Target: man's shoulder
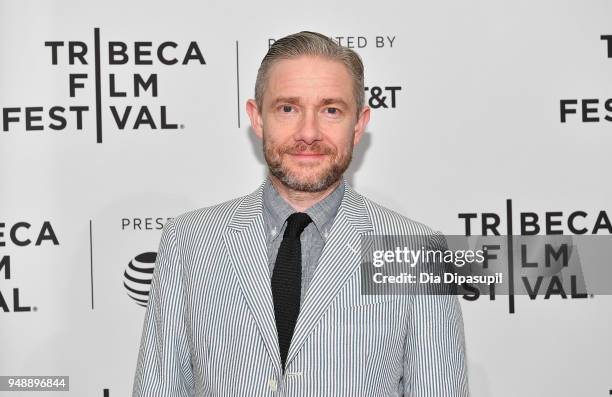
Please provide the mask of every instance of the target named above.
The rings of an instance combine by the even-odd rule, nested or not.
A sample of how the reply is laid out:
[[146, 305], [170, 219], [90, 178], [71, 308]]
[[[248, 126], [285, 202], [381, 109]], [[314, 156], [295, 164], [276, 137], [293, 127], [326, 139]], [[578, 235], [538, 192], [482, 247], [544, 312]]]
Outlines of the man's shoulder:
[[373, 234], [377, 235], [413, 237], [432, 248], [444, 249], [446, 242], [445, 238], [440, 232], [424, 223], [415, 220], [386, 207], [360, 194], [362, 198], [372, 224]]
[[226, 228], [241, 203], [252, 195], [249, 194], [209, 206], [198, 208], [181, 214], [172, 219], [172, 224], [178, 234], [185, 234], [192, 235], [195, 233], [200, 234], [213, 233], [217, 233]]
[[428, 236], [436, 233], [436, 230], [429, 226], [412, 218], [406, 216], [384, 206], [367, 197], [360, 195], [363, 199], [364, 204], [372, 223], [373, 230], [375, 234], [395, 235], [419, 235]]

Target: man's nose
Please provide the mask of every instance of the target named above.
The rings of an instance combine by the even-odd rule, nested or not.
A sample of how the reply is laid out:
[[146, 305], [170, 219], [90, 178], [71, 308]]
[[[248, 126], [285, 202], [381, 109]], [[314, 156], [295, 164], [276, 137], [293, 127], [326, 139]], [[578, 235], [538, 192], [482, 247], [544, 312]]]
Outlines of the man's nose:
[[321, 134], [319, 122], [316, 111], [313, 110], [305, 112], [301, 125], [296, 134], [295, 139], [300, 140], [308, 144], [312, 144], [312, 143], [321, 139]]

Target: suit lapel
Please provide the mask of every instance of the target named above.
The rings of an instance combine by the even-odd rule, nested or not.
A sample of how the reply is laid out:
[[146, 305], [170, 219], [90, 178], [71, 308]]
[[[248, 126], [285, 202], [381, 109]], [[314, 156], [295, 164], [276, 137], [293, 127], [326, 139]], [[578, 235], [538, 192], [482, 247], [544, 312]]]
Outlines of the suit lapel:
[[314, 275], [306, 295], [299, 315], [287, 358], [287, 364], [295, 357], [336, 296], [360, 263], [360, 236], [364, 233], [371, 231], [372, 227], [369, 216], [363, 202], [363, 198], [355, 192], [345, 181], [345, 193], [333, 224], [331, 232], [322, 252]]
[[276, 369], [280, 370], [281, 366], [271, 290], [262, 209], [262, 201], [263, 183], [257, 191], [248, 196], [240, 203], [229, 224], [228, 229], [223, 237], [230, 260], [234, 268], [238, 284], [253, 315], [267, 351]]

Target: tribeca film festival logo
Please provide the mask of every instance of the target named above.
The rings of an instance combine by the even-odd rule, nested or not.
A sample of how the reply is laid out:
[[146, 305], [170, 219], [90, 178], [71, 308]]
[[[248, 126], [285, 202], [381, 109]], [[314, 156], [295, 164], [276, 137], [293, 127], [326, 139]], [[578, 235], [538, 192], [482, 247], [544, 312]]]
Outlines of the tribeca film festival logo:
[[[140, 98], [146, 95], [158, 99], [159, 87], [158, 73], [134, 73], [130, 78], [116, 73], [118, 66], [124, 65], [145, 66], [149, 65], [180, 66], [193, 64], [207, 65], [197, 42], [181, 43], [166, 41], [156, 44], [146, 41], [137, 41], [130, 43], [119, 41], [109, 41], [103, 46], [100, 39], [100, 29], [95, 27], [93, 48], [83, 41], [44, 41], [43, 45], [51, 65], [68, 65], [77, 69], [88, 68], [94, 65], [94, 73], [69, 73], [67, 77], [67, 91], [70, 98], [79, 98], [84, 104], [67, 106], [61, 105], [50, 106], [47, 110], [43, 106], [7, 107], [2, 108], [2, 132], [11, 132], [15, 127], [23, 126], [26, 132], [37, 131], [46, 132], [69, 130], [83, 131], [83, 117], [93, 108], [96, 124], [95, 129], [97, 143], [102, 143], [103, 134], [102, 113], [109, 111], [114, 122], [113, 128], [122, 131], [127, 129], [137, 131], [143, 128], [155, 131], [174, 131], [185, 126], [170, 120], [169, 111], [165, 105], [160, 105], [157, 110], [145, 105], [137, 106], [118, 106], [112, 103], [112, 98]], [[95, 90], [95, 97], [85, 99], [79, 92], [93, 83]], [[103, 79], [108, 88], [107, 93], [110, 105], [102, 105], [102, 83]], [[102, 66], [107, 70], [103, 74]], [[103, 66], [103, 59], [107, 61]]]
[[[509, 312], [514, 314], [514, 291], [523, 290], [530, 300], [549, 299], [554, 295], [564, 299], [581, 299], [593, 297], [591, 290], [585, 290], [583, 270], [588, 263], [580, 263], [580, 258], [587, 252], [580, 253], [579, 247], [589, 246], [596, 247], [590, 255], [596, 254], [600, 257], [609, 250], [610, 244], [609, 236], [612, 235], [612, 223], [607, 212], [603, 210], [592, 213], [580, 210], [568, 212], [558, 211], [548, 211], [544, 213], [526, 212], [513, 213], [512, 199], [507, 199], [505, 213], [485, 212], [481, 213], [471, 212], [459, 213], [458, 218], [463, 221], [465, 236], [499, 236], [500, 243], [488, 247], [488, 253], [492, 259], [500, 259], [496, 255], [505, 256], [509, 286]], [[607, 278], [602, 276], [606, 270], [602, 267], [605, 263], [596, 263], [597, 267], [590, 267], [603, 283]], [[464, 294], [463, 299], [470, 301], [477, 300], [481, 295], [481, 291], [472, 288], [471, 293]], [[593, 290], [609, 295], [609, 288], [603, 287], [599, 283]], [[539, 251], [535, 261], [528, 250], [539, 244]], [[488, 292], [489, 300], [495, 300], [496, 292], [493, 285]], [[518, 285], [514, 285], [514, 273], [521, 277], [517, 277]], [[527, 237], [531, 237], [530, 244], [523, 244]], [[569, 269], [573, 272], [568, 275], [561, 273]], [[575, 266], [568, 268], [568, 264], [573, 261]], [[556, 269], [551, 263], [560, 264]], [[513, 219], [518, 220], [518, 225], [514, 224]], [[554, 241], [562, 241], [555, 246]]]
[[[373, 85], [364, 87], [366, 94], [366, 101], [369, 107], [373, 109], [395, 109], [397, 106], [397, 93], [403, 89], [400, 85]], [[330, 36], [330, 38], [340, 45], [352, 49], [361, 49], [369, 47], [373, 47], [377, 49], [393, 49], [396, 41], [396, 36], [378, 35], [371, 37], [347, 35], [349, 36]], [[268, 48], [277, 40], [270, 38], [268, 40]]]
[[[20, 221], [10, 225], [0, 221], [0, 247], [5, 247], [9, 244], [15, 247], [28, 247], [32, 246], [37, 247], [48, 245], [58, 246], [59, 242], [56, 234], [50, 222], [45, 220], [41, 225], [33, 225], [28, 222]], [[38, 310], [37, 306], [29, 306], [24, 304], [21, 294], [21, 289], [15, 285], [15, 281], [11, 275], [11, 265], [15, 266], [10, 255], [2, 255], [0, 258], [0, 279], [5, 280], [0, 286], [0, 309], [3, 312], [29, 312]]]
[[[588, 98], [584, 99], [560, 99], [560, 119], [561, 123], [566, 123], [570, 115], [576, 115], [580, 114], [580, 120], [584, 123], [597, 123], [601, 121], [600, 112], [605, 109], [606, 114], [602, 118], [608, 122], [612, 122], [612, 98], [602, 99], [600, 104], [600, 99], [596, 98]], [[608, 59], [612, 58], [612, 35], [601, 35], [600, 39], [606, 43], [607, 57]], [[580, 101], [580, 106], [577, 105]], [[602, 105], [604, 109], [601, 109]]]

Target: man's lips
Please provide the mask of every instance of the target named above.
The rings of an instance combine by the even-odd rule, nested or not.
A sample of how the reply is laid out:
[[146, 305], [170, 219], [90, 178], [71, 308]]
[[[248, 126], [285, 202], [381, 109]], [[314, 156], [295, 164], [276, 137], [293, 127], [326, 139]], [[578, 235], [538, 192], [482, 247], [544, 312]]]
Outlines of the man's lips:
[[322, 153], [304, 152], [297, 152], [295, 153], [287, 153], [290, 155], [298, 158], [309, 159], [314, 159], [321, 158], [328, 155], [326, 153]]

